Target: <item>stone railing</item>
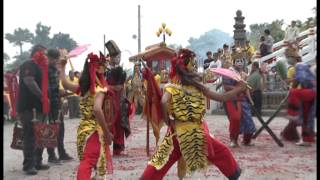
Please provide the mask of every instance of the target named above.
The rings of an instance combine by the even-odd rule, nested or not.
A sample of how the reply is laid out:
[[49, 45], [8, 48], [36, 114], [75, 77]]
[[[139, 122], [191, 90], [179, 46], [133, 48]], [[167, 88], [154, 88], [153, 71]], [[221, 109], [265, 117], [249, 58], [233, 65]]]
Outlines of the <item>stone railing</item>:
[[283, 99], [286, 97], [287, 91], [265, 91], [263, 92], [262, 105], [262, 109], [274, 109], [278, 107]]
[[[315, 63], [315, 60], [317, 52], [316, 43], [317, 45], [317, 38], [316, 31], [317, 27], [314, 27], [300, 33], [298, 37], [299, 41], [299, 46], [301, 49], [299, 50], [299, 54], [300, 54], [302, 58], [302, 62], [306, 63], [311, 64]], [[286, 64], [286, 59], [284, 53], [286, 48], [288, 44], [283, 40], [278, 42], [273, 45], [273, 53], [270, 54], [263, 57], [259, 57], [259, 55], [255, 56], [255, 60], [253, 61], [258, 61], [260, 65], [263, 63], [268, 63], [267, 70], [271, 70], [271, 68], [275, 66], [277, 61], [284, 61]], [[248, 66], [249, 72], [251, 68], [251, 66], [252, 65]]]

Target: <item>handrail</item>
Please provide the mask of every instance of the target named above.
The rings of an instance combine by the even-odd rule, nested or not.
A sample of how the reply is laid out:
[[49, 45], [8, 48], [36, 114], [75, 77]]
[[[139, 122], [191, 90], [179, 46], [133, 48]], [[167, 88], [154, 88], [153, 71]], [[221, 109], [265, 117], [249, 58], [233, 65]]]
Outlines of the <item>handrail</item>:
[[[312, 31], [316, 32], [317, 28], [318, 27], [312, 27], [314, 28], [310, 28], [304, 31], [299, 33], [298, 38], [298, 39], [304, 36], [309, 35], [311, 31]], [[278, 46], [283, 46], [284, 42], [284, 40], [282, 40], [276, 43], [272, 46], [272, 49], [277, 49], [280, 47]]]
[[[316, 36], [317, 38], [316, 31], [317, 27], [307, 29], [299, 34], [298, 38], [300, 38], [305, 37], [302, 39], [300, 39], [299, 45], [301, 48], [299, 52], [299, 53], [302, 57], [302, 61], [308, 63], [316, 56]], [[284, 48], [286, 45], [283, 40], [282, 40], [273, 45], [273, 49], [275, 49], [276, 50], [272, 53], [263, 57], [255, 59], [259, 61], [259, 65], [260, 64], [269, 60], [273, 58], [277, 61], [279, 60], [283, 60], [287, 59], [284, 56], [285, 48]], [[270, 69], [276, 64], [274, 60], [271, 64], [268, 64], [268, 69]], [[247, 68], [251, 69], [251, 65]]]

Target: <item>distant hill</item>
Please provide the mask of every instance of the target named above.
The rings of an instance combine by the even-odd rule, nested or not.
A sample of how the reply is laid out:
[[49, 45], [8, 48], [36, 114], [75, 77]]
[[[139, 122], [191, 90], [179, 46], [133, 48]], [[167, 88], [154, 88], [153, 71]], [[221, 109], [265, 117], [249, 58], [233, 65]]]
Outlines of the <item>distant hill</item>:
[[206, 32], [198, 38], [195, 38], [191, 37], [188, 41], [190, 45], [186, 47], [192, 49], [197, 55], [198, 59], [201, 59], [206, 58], [206, 52], [209, 51], [216, 52], [218, 48], [222, 48], [223, 44], [229, 44], [229, 46], [233, 43], [233, 39], [229, 34], [217, 29], [213, 29], [207, 32]]

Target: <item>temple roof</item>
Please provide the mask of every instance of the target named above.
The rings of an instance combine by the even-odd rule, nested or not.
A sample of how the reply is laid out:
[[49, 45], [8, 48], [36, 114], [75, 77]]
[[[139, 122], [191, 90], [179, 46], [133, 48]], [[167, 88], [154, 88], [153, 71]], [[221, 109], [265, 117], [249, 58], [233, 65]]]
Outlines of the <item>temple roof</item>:
[[142, 52], [130, 57], [129, 60], [130, 62], [134, 62], [142, 58], [142, 59], [146, 61], [155, 60], [160, 60], [171, 59], [174, 55], [175, 57], [175, 50], [166, 46], [166, 44], [162, 42], [157, 44], [151, 45], [147, 47], [146, 47], [145, 51]]

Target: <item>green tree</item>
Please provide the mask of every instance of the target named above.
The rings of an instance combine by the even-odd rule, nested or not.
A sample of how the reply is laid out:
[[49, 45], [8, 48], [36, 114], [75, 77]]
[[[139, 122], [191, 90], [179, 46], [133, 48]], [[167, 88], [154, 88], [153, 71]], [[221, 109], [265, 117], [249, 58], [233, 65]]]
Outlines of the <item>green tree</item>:
[[255, 49], [257, 49], [259, 44], [260, 38], [263, 34], [264, 29], [266, 29], [267, 25], [267, 23], [264, 23], [260, 24], [253, 24], [249, 25], [250, 30], [251, 31], [247, 32], [247, 39], [249, 39], [251, 44], [251, 45], [255, 47]]
[[54, 34], [53, 39], [52, 37], [50, 47], [55, 48], [64, 48], [68, 50], [69, 51], [73, 49], [77, 46], [77, 42], [72, 39], [69, 34], [65, 34], [60, 32], [58, 34]]
[[26, 51], [25, 50], [22, 54], [14, 56], [13, 58], [17, 59], [15, 61], [11, 63], [6, 65], [5, 68], [5, 70], [13, 70], [19, 68], [19, 66], [29, 59], [30, 59], [30, 52]]
[[49, 37], [51, 28], [50, 26], [46, 26], [41, 24], [41, 22], [39, 22], [36, 26], [35, 34], [32, 44], [35, 45], [40, 44], [48, 48], [49, 47], [50, 47], [51, 42], [51, 38]]
[[10, 59], [9, 55], [7, 53], [3, 52], [3, 59], [4, 65], [6, 65]]
[[[43, 25], [42, 25], [40, 21], [36, 26], [35, 35], [34, 35], [28, 31], [30, 30], [19, 28], [15, 30], [13, 34], [6, 33], [5, 37], [10, 43], [14, 43], [14, 45], [18, 45], [20, 48], [20, 55], [14, 56], [15, 61], [9, 64], [6, 64], [5, 67], [7, 69], [13, 69], [17, 68], [25, 61], [29, 59], [30, 59], [30, 53], [31, 49], [28, 51], [22, 51], [22, 47], [23, 43], [27, 42], [32, 44], [33, 45], [40, 44], [48, 48], [66, 48], [67, 50], [71, 50], [77, 46], [77, 42], [71, 38], [69, 34], [65, 34], [60, 32], [58, 34], [54, 34], [52, 40], [49, 36], [51, 27]], [[4, 58], [4, 63], [9, 61], [6, 61]], [[4, 56], [5, 58], [5, 53]]]
[[283, 24], [284, 26], [284, 21], [282, 20], [276, 20], [272, 22], [268, 27], [270, 29], [271, 35], [274, 39], [275, 43], [280, 41], [284, 39], [285, 33], [282, 29]]
[[20, 50], [20, 54], [22, 54], [23, 50], [22, 47], [24, 43], [31, 43], [33, 40], [33, 34], [27, 29], [17, 28], [19, 29], [15, 29], [13, 34], [7, 33], [5, 35], [5, 40], [6, 38], [9, 42], [14, 44], [14, 46], [19, 46]]
[[182, 48], [182, 45], [175, 44], [172, 44], [168, 45], [168, 47], [173, 49], [177, 50]]
[[301, 26], [299, 30], [300, 30], [300, 32], [304, 31], [314, 26], [316, 21], [317, 20], [313, 17], [309, 17], [308, 19], [307, 17], [307, 20], [301, 24]]
[[303, 22], [300, 20], [296, 20], [296, 25], [299, 29], [300, 32], [304, 31], [310, 28], [315, 25], [316, 20], [315, 17], [311, 17], [307, 18], [307, 20]]
[[257, 49], [258, 49], [259, 41], [261, 36], [263, 36], [264, 32], [265, 29], [269, 29], [272, 37], [274, 38], [274, 43], [278, 42], [284, 39], [285, 31], [282, 30], [282, 27], [284, 23], [285, 22], [281, 19], [282, 20], [277, 20], [270, 22], [272, 23], [267, 23], [253, 24], [249, 25], [250, 31], [248, 34], [247, 39], [249, 39], [251, 44]]

